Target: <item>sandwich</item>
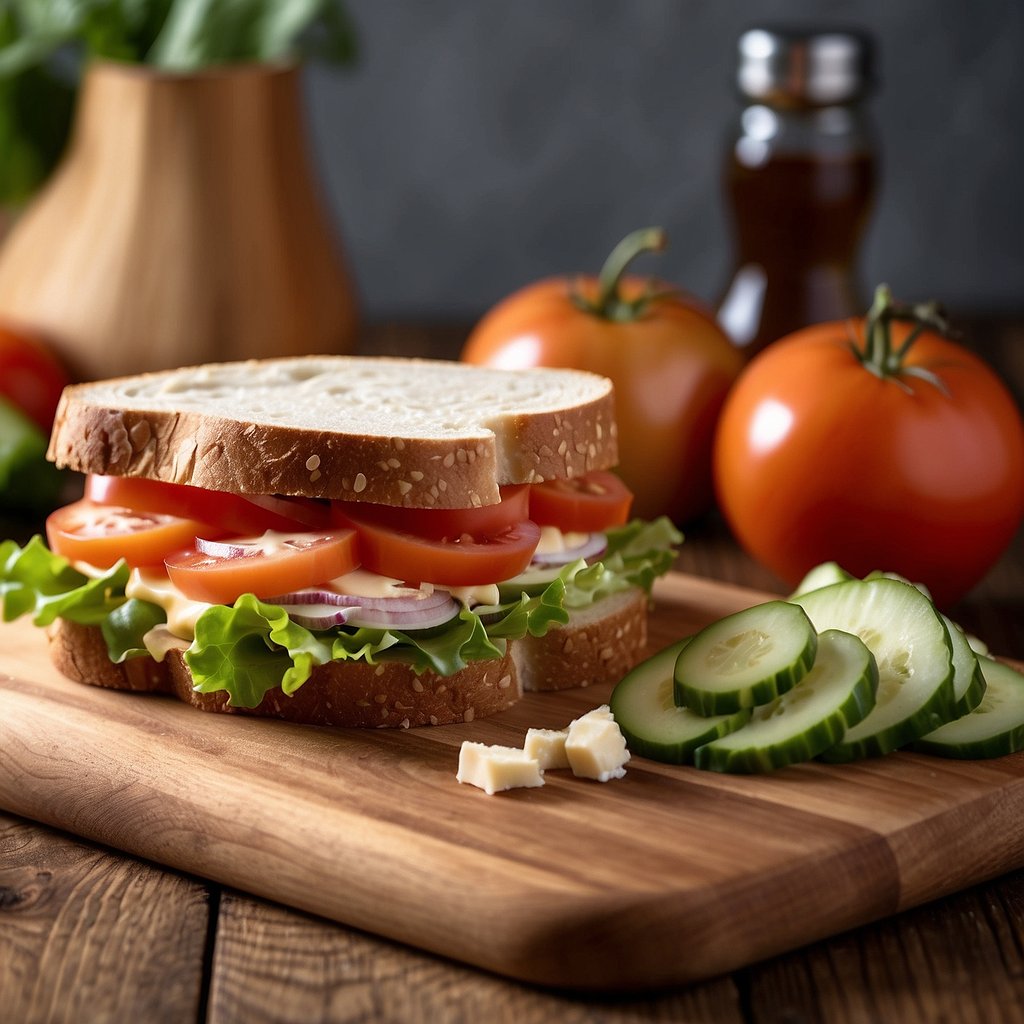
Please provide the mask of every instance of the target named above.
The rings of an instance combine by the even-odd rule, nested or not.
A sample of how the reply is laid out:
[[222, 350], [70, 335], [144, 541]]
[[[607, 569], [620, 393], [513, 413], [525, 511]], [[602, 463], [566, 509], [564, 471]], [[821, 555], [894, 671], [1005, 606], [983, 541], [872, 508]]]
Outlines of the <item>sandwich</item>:
[[611, 382], [597, 375], [571, 370], [496, 370], [437, 360], [312, 356], [207, 365], [69, 386], [57, 411], [47, 455], [56, 465], [85, 475], [83, 497], [48, 516], [45, 539], [0, 543], [0, 593], [5, 621], [24, 615], [48, 631], [50, 655], [61, 672], [79, 682], [120, 689], [167, 692], [200, 709], [254, 714], [321, 725], [403, 727], [468, 721], [509, 708], [525, 688], [552, 689], [617, 679], [644, 655], [649, 588], [671, 565], [680, 536], [668, 520], [629, 520], [630, 493], [611, 471], [617, 458]]

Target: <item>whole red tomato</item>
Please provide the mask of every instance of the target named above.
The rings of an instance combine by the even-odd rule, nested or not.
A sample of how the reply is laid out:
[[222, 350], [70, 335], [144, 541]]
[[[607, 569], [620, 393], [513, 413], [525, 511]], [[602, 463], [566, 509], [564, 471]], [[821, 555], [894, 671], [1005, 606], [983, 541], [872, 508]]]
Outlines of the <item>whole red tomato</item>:
[[32, 419], [48, 437], [51, 430], [55, 411], [64, 386], [69, 383], [68, 377], [60, 362], [41, 341], [9, 325], [0, 324], [0, 392]]
[[711, 450], [716, 418], [729, 388], [743, 360], [710, 315], [691, 300], [665, 286], [623, 274], [629, 262], [642, 252], [664, 247], [664, 234], [658, 229], [644, 229], [628, 236], [613, 251], [599, 277], [545, 279], [519, 290], [487, 313], [471, 334], [461, 356], [465, 361], [509, 368], [545, 366], [588, 370], [609, 377], [614, 383], [620, 459], [618, 471], [635, 496], [633, 513], [646, 518], [664, 513], [683, 523], [706, 509], [711, 502]]
[[867, 319], [823, 324], [801, 330], [766, 349], [748, 365], [724, 406], [716, 437], [714, 461], [718, 500], [738, 540], [750, 553], [792, 586], [815, 564], [832, 559], [859, 577], [874, 570], [893, 571], [928, 586], [939, 605], [949, 605], [979, 581], [1005, 548], [1024, 517], [1024, 428], [1012, 396], [994, 373], [981, 359], [943, 336], [934, 308], [896, 306], [883, 286]]

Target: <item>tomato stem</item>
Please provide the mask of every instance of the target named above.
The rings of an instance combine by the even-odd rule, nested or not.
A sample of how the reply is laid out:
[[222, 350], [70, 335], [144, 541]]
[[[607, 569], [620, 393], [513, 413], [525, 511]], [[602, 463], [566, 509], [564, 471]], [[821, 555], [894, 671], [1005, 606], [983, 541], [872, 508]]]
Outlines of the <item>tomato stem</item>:
[[[865, 320], [865, 336], [863, 348], [851, 343], [854, 353], [865, 368], [884, 379], [909, 374], [925, 380], [944, 391], [942, 381], [934, 374], [920, 367], [908, 367], [904, 364], [913, 344], [924, 331], [930, 330], [947, 337], [952, 333], [940, 306], [934, 302], [907, 304], [895, 301], [888, 285], [882, 284], [876, 288], [872, 305]], [[894, 348], [891, 326], [895, 322], [911, 323], [914, 328], [898, 346]]]
[[637, 298], [630, 300], [624, 299], [620, 291], [622, 277], [633, 260], [643, 253], [661, 251], [666, 247], [667, 242], [664, 230], [658, 226], [634, 230], [616, 245], [604, 263], [598, 278], [598, 294], [596, 300], [590, 301], [577, 289], [572, 290], [570, 297], [574, 304], [583, 311], [603, 319], [621, 322], [633, 321], [644, 315], [653, 302], [672, 292], [665, 289], [657, 289], [653, 281], [649, 282], [645, 291]]

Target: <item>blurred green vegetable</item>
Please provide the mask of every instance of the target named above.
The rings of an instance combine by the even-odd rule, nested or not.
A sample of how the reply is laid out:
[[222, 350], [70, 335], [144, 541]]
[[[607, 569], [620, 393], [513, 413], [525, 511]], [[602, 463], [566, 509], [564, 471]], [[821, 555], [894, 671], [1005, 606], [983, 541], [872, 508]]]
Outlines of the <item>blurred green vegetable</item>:
[[40, 428], [0, 395], [0, 512], [47, 512], [52, 510], [58, 502], [62, 485], [62, 475], [45, 457], [47, 439]]
[[142, 64], [160, 70], [184, 73], [231, 63], [271, 63], [315, 58], [336, 65], [350, 63], [356, 55], [355, 31], [341, 0], [0, 0], [0, 193], [0, 206], [23, 203], [52, 169], [60, 155], [70, 123], [79, 61], [99, 59]]

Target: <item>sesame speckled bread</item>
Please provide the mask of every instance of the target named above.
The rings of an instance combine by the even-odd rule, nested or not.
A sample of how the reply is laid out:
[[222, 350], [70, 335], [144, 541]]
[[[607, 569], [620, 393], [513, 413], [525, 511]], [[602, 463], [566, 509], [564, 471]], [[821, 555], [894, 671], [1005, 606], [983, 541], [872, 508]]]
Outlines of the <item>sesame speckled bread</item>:
[[462, 508], [498, 502], [500, 485], [569, 477], [613, 466], [617, 460], [612, 389], [608, 379], [574, 370], [499, 370], [446, 361], [332, 355], [205, 365], [73, 386], [65, 390], [56, 418], [48, 455], [57, 465], [86, 473], [135, 476], [226, 491], [368, 501], [410, 507]]
[[647, 621], [649, 598], [645, 591], [637, 587], [604, 598], [589, 607], [571, 612], [569, 622], [552, 628], [542, 637], [526, 636], [513, 642], [512, 649], [520, 683], [524, 691], [553, 691], [618, 681], [644, 657], [647, 640]]
[[206, 694], [193, 690], [192, 678], [180, 650], [170, 650], [160, 663], [149, 657], [132, 658], [119, 665], [110, 661], [100, 628], [57, 619], [48, 632], [50, 658], [59, 671], [72, 680], [105, 688], [169, 694], [200, 710], [276, 718], [303, 724], [359, 728], [372, 727], [400, 728], [469, 722], [511, 708], [522, 694], [510, 651], [501, 660], [477, 661], [452, 676], [442, 677], [428, 671], [418, 676], [399, 663], [332, 662], [315, 668], [309, 680], [289, 697], [278, 688], [268, 691], [259, 707], [251, 709], [229, 707], [224, 691]]

